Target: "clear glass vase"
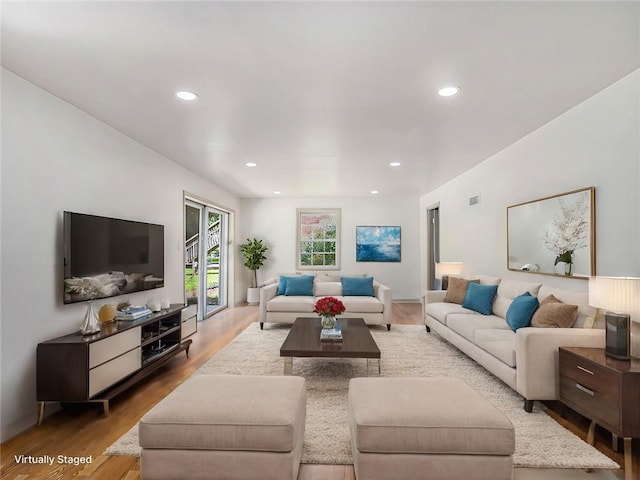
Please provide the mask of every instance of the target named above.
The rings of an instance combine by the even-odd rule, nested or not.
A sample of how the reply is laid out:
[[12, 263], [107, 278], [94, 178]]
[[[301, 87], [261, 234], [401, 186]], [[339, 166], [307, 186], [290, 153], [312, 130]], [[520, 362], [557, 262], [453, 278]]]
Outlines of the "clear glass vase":
[[324, 315], [322, 316], [321, 317], [321, 324], [323, 329], [330, 329], [334, 328], [336, 321], [335, 317], [330, 315]]
[[571, 263], [565, 263], [565, 275], [567, 276], [571, 276], [572, 274], [572, 268], [573, 264]]
[[89, 301], [87, 305], [87, 310], [85, 314], [83, 322], [80, 328], [81, 335], [91, 335], [100, 332], [101, 328], [101, 325], [93, 309], [92, 301]]

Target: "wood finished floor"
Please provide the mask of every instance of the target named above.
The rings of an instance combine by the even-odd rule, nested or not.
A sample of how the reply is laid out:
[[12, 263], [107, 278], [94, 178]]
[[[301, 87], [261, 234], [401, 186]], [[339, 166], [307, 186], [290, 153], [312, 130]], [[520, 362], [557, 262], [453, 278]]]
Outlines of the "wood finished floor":
[[[140, 478], [138, 458], [123, 456], [101, 456], [102, 452], [137, 422], [146, 412], [247, 327], [257, 319], [257, 307], [244, 306], [226, 310], [199, 324], [198, 333], [194, 335], [188, 361], [184, 355], [177, 356], [161, 369], [111, 402], [110, 416], [100, 415], [98, 405], [84, 405], [62, 409], [46, 418], [41, 427], [35, 426], [2, 444], [0, 448], [0, 478], [15, 480], [67, 479], [72, 478], [106, 480], [135, 480]], [[353, 466], [319, 465], [301, 465], [298, 480], [355, 480]], [[41, 456], [45, 455], [92, 456], [94, 461], [87, 466], [62, 465], [46, 466], [17, 464], [14, 460], [14, 455]], [[555, 419], [582, 439], [586, 438], [589, 421], [570, 410], [565, 418], [561, 418], [559, 405], [551, 401], [548, 405], [550, 413]], [[393, 324], [422, 324], [421, 308], [419, 303], [393, 303]], [[605, 454], [622, 465], [624, 457], [611, 449], [610, 436], [602, 429], [598, 428], [596, 432], [596, 447]], [[640, 459], [638, 442], [634, 439], [634, 480], [640, 480]], [[616, 471], [616, 477], [623, 478], [622, 471]]]

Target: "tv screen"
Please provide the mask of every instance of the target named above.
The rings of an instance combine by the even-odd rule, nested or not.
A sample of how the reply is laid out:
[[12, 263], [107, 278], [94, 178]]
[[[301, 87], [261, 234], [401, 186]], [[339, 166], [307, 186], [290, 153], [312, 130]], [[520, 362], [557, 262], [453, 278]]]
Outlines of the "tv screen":
[[64, 211], [64, 225], [64, 304], [71, 303], [164, 287], [164, 226], [140, 222], [98, 216]]

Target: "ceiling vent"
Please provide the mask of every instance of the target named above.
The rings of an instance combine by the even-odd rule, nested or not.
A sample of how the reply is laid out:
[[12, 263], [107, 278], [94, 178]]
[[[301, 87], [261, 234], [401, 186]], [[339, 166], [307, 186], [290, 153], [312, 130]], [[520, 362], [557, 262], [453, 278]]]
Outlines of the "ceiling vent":
[[476, 194], [469, 197], [469, 206], [479, 205], [480, 203], [480, 194]]

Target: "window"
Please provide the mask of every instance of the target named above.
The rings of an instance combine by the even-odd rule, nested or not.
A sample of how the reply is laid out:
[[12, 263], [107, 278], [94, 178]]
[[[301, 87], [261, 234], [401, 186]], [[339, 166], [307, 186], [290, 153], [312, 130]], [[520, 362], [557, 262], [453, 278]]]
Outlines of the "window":
[[297, 269], [306, 270], [335, 270], [340, 268], [340, 209], [297, 209]]

